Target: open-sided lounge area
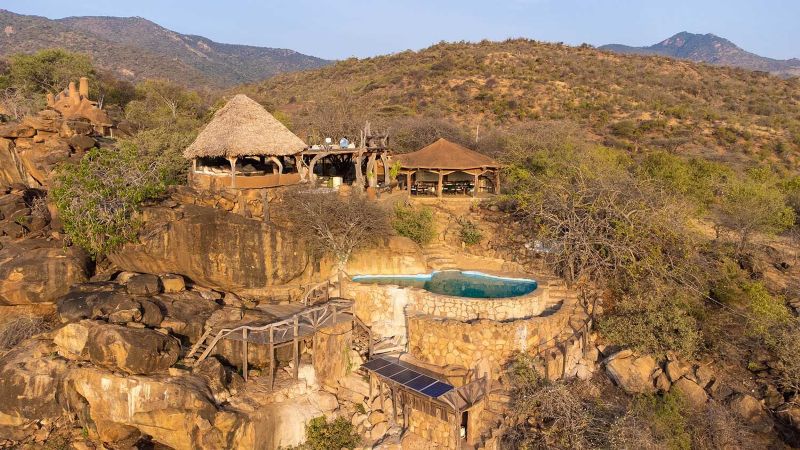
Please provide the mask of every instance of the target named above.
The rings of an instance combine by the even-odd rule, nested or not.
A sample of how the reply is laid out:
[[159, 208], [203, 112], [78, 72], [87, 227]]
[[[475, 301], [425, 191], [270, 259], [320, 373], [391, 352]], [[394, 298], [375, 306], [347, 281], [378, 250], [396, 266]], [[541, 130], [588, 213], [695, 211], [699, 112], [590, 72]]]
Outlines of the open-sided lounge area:
[[441, 139], [415, 152], [399, 155], [394, 158], [399, 165], [398, 182], [402, 189], [409, 191], [410, 195], [435, 197], [452, 196], [475, 197], [499, 193], [500, 177], [500, 164], [491, 158], [445, 139]]

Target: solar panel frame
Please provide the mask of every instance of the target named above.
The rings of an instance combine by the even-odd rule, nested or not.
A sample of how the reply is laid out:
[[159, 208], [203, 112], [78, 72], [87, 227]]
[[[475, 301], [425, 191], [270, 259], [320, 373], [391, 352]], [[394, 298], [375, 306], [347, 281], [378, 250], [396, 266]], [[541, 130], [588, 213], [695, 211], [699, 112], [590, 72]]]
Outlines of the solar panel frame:
[[454, 387], [450, 384], [415, 370], [413, 365], [398, 361], [397, 363], [381, 358], [375, 358], [363, 364], [362, 367], [427, 397], [436, 398], [454, 389]]

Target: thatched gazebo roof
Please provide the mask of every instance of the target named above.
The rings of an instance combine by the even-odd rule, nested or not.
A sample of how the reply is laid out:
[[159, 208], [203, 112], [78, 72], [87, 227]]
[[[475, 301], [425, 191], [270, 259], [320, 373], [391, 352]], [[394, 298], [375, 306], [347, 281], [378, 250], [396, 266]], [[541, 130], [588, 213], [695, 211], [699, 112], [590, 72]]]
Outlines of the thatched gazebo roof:
[[483, 168], [497, 168], [501, 165], [491, 158], [445, 139], [441, 138], [433, 143], [415, 152], [395, 156], [395, 160], [399, 162], [402, 168], [414, 169], [465, 170]]
[[236, 157], [252, 155], [279, 156], [294, 155], [305, 149], [307, 145], [262, 107], [259, 103], [242, 94], [237, 94], [227, 104], [215, 113], [212, 119], [200, 133], [193, 143], [184, 152], [184, 157], [191, 159], [201, 157]]

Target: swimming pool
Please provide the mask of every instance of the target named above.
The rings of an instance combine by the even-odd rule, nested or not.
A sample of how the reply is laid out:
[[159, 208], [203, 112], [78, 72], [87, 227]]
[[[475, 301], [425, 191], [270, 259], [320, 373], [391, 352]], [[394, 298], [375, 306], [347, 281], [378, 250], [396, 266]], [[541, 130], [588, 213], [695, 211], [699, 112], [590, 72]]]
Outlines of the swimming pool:
[[397, 285], [403, 287], [413, 287], [423, 289], [433, 293], [451, 296], [473, 298], [503, 298], [521, 296], [533, 292], [537, 287], [537, 282], [531, 279], [500, 277], [474, 271], [465, 271], [449, 270], [447, 271], [435, 271], [429, 274], [409, 275], [368, 275], [354, 276], [353, 281], [361, 283], [388, 285]]

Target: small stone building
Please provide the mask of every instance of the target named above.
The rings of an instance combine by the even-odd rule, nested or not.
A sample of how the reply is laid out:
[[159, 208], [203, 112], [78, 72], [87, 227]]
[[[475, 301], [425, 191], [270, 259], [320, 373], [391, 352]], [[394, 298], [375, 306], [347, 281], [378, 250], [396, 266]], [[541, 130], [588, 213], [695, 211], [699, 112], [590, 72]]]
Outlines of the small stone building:
[[257, 189], [289, 185], [300, 183], [302, 178], [297, 169], [302, 166], [300, 153], [306, 148], [306, 144], [256, 102], [245, 95], [240, 94], [235, 96], [223, 107], [215, 113], [212, 120], [200, 133], [196, 139], [184, 152], [184, 157], [193, 161], [188, 181], [193, 187], [204, 189], [234, 188], [239, 189]]
[[398, 182], [413, 195], [434, 195], [438, 197], [445, 195], [458, 195], [475, 197], [481, 194], [495, 194], [499, 192], [500, 177], [499, 172], [501, 165], [489, 157], [447, 140], [442, 138], [416, 152], [394, 156], [394, 160], [400, 165]]

